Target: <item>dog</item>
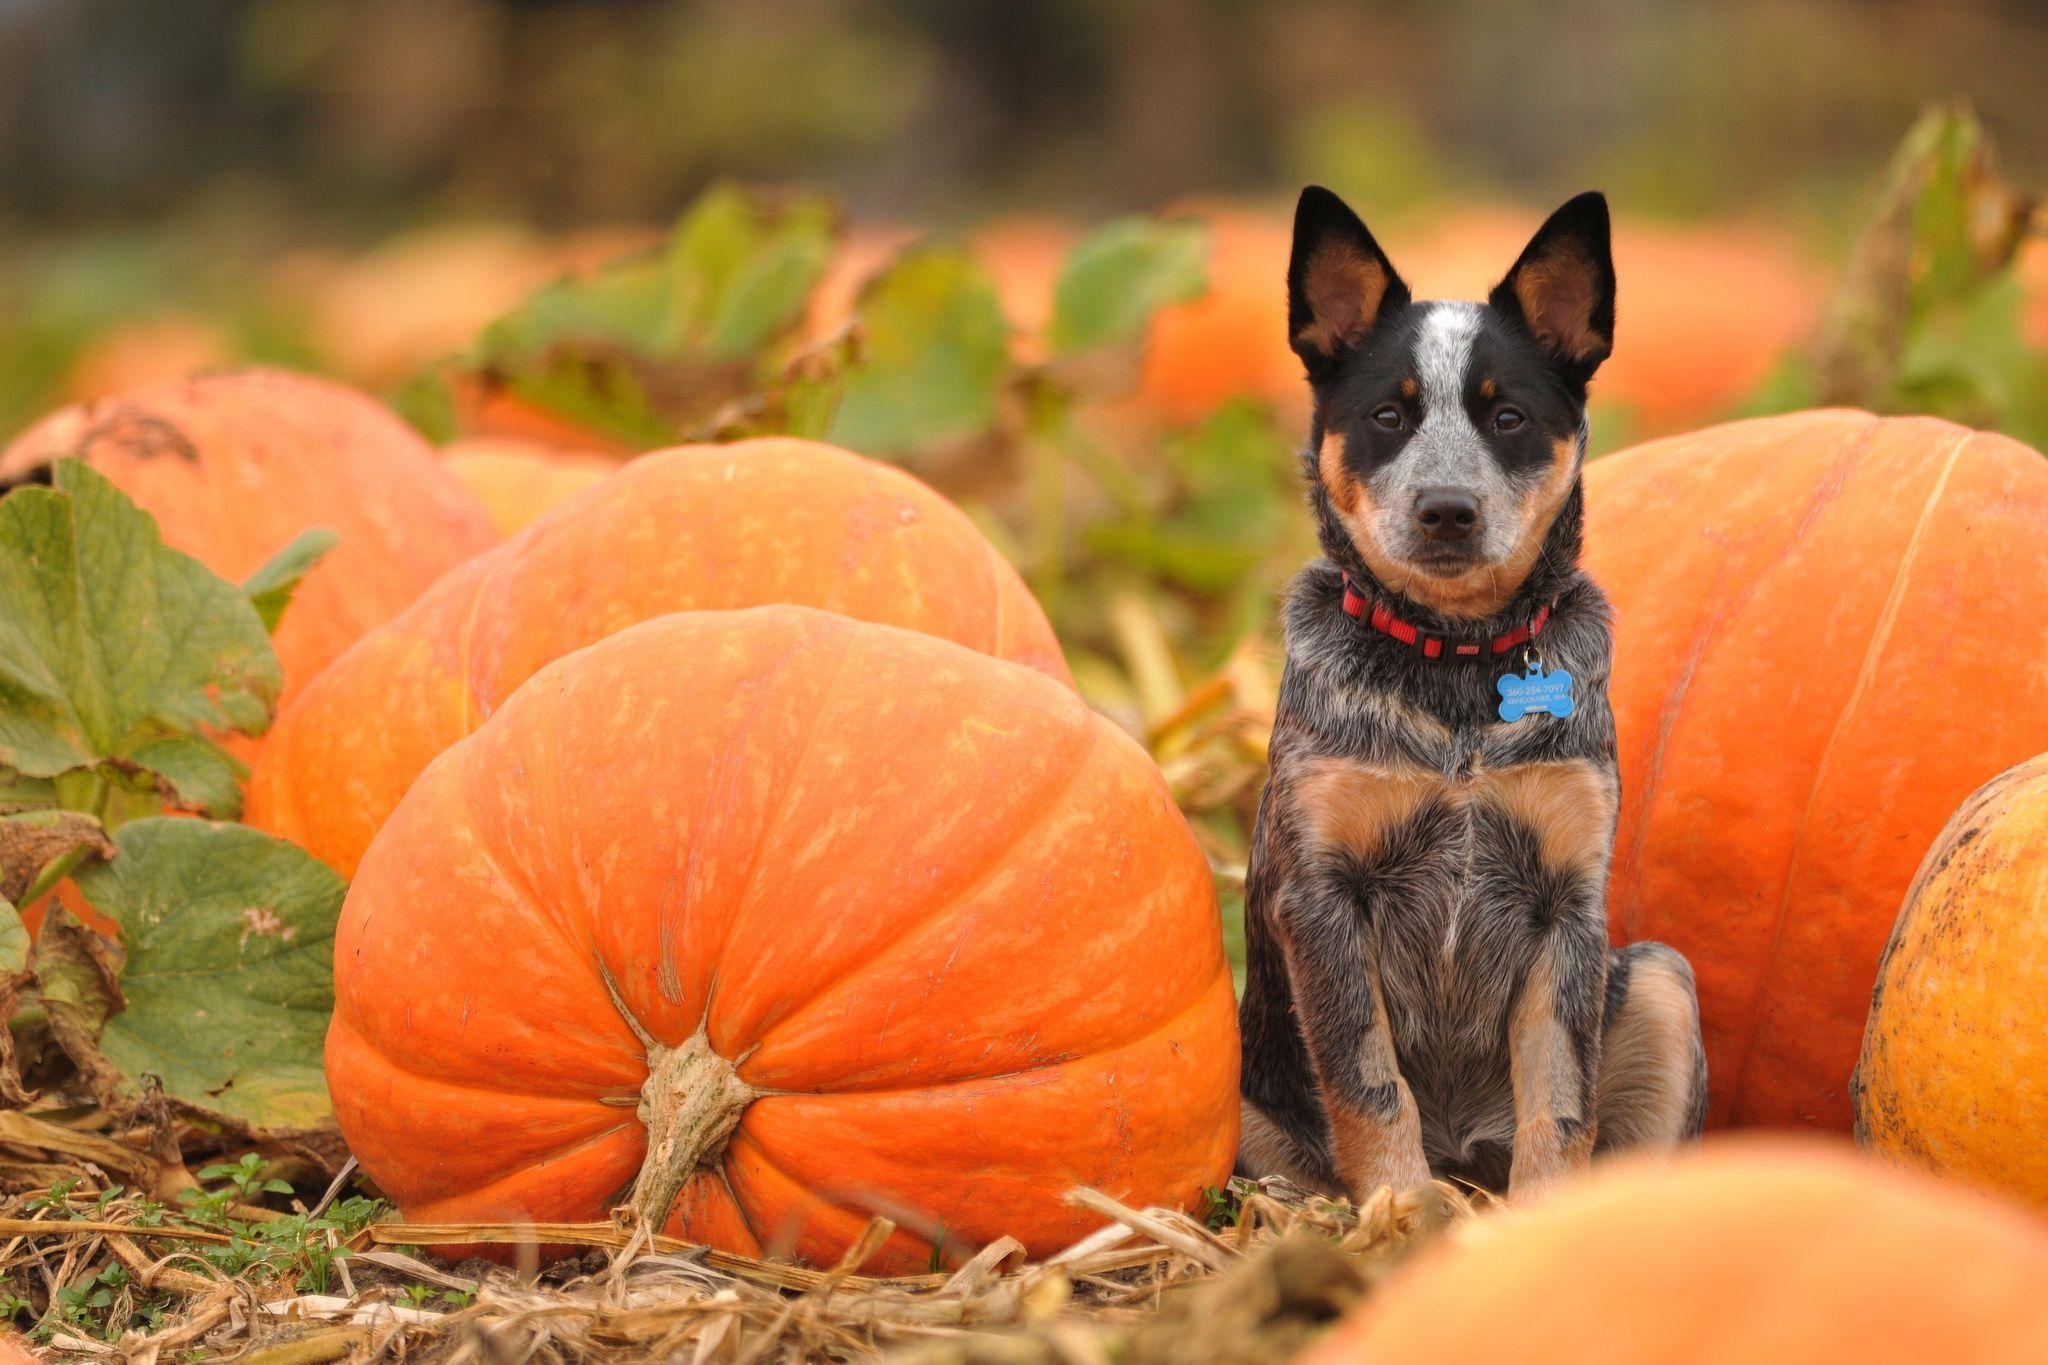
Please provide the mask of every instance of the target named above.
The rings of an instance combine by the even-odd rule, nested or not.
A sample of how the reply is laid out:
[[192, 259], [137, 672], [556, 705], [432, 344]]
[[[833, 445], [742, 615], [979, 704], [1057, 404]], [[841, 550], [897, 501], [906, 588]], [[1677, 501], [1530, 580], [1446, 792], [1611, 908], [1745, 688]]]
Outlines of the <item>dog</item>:
[[1417, 302], [1365, 225], [1337, 195], [1312, 185], [1299, 197], [1287, 283], [1289, 340], [1305, 366], [1314, 408], [1303, 464], [1322, 552], [1290, 586], [1284, 613], [1286, 662], [1247, 872], [1240, 1175], [1273, 1176], [1354, 1200], [1443, 1178], [1519, 1198], [1558, 1183], [1606, 1152], [1679, 1145], [1702, 1130], [1706, 1071], [1691, 967], [1664, 944], [1609, 948], [1605, 894], [1619, 799], [1615, 730], [1605, 691], [1611, 655], [1608, 602], [1581, 569], [1587, 386], [1614, 343], [1615, 283], [1606, 200], [1596, 192], [1571, 199], [1542, 225], [1485, 303]]

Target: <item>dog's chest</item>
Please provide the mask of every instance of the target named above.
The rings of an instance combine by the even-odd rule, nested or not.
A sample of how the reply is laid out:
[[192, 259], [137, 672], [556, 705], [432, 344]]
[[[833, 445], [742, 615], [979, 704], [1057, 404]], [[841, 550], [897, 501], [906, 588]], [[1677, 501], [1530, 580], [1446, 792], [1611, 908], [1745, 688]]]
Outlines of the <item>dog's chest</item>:
[[1511, 762], [1501, 760], [1503, 726], [1404, 736], [1399, 760], [1314, 755], [1298, 760], [1290, 786], [1302, 847], [1312, 857], [1338, 859], [1357, 873], [1364, 926], [1376, 942], [1382, 992], [1396, 1017], [1492, 1039], [1543, 928], [1545, 901], [1562, 881], [1601, 875], [1611, 841], [1616, 791], [1612, 772], [1581, 759]]

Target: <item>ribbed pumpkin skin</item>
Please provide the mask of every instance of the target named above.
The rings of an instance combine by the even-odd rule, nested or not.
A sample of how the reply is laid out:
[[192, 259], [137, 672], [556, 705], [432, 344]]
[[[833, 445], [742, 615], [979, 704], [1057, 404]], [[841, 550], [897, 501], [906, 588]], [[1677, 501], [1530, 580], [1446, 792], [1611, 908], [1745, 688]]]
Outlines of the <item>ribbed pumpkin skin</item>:
[[548, 667], [423, 774], [367, 853], [346, 901], [336, 947], [337, 1007], [325, 1057], [336, 1113], [352, 1151], [410, 1219], [601, 1219], [635, 1176], [646, 1140], [631, 1103], [647, 1075], [642, 1046], [609, 997], [600, 960], [645, 1030], [672, 1047], [700, 1028], [749, 1084], [777, 1092], [747, 1107], [719, 1172], [694, 1181], [675, 1233], [747, 1252], [781, 1239], [806, 1260], [830, 1263], [880, 1208], [901, 1224], [876, 1268], [924, 1269], [934, 1226], [969, 1248], [1007, 1232], [1046, 1254], [1100, 1221], [1061, 1202], [1069, 1187], [1088, 1184], [1132, 1202], [1187, 1206], [1228, 1175], [1238, 1134], [1234, 1003], [1207, 865], [1155, 768], [1135, 744], [1044, 675], [930, 637], [792, 606], [679, 615], [636, 626]]
[[2048, 1232], [2024, 1216], [1959, 1188], [1883, 1167], [1822, 1144], [1734, 1140], [1669, 1164], [1633, 1163], [1611, 1169], [1526, 1211], [1494, 1216], [1468, 1232], [1466, 1241], [1427, 1251], [1376, 1289], [1356, 1316], [1300, 1358], [1301, 1365], [1431, 1365], [1481, 1361], [1497, 1365], [1753, 1365], [1758, 1362], [1853, 1362], [1857, 1365], [2025, 1365], [2048, 1357]]
[[193, 555], [223, 576], [241, 581], [304, 530], [323, 525], [339, 535], [339, 544], [301, 585], [275, 636], [288, 700], [361, 636], [395, 616], [446, 571], [499, 541], [481, 508], [410, 428], [368, 396], [326, 381], [279, 371], [256, 369], [201, 377], [61, 410], [26, 431], [0, 456], [0, 479], [18, 477], [51, 459], [80, 454], [158, 521], [167, 544]]
[[1903, 905], [1884, 955], [1857, 1072], [1857, 1137], [1879, 1154], [1960, 1178], [2048, 1211], [2048, 1020], [2042, 989], [2048, 981], [2048, 754], [2003, 773], [1964, 802], [1933, 845]]
[[685, 447], [641, 457], [565, 504], [494, 553], [465, 566], [339, 662], [279, 721], [251, 783], [248, 819], [268, 831], [295, 840], [347, 875], [408, 786], [432, 758], [493, 713], [518, 685], [548, 662], [639, 621], [675, 611], [735, 609], [786, 601], [935, 634], [1069, 680], [1057, 640], [1024, 583], [956, 507], [906, 474], [830, 446], [785, 438], [722, 445]]
[[2006, 766], [2048, 748], [2048, 670], [2036, 664], [2048, 600], [2048, 461], [2015, 441], [1933, 420], [1825, 411], [1731, 424], [1594, 461], [1587, 470], [1589, 569], [1615, 602], [1616, 652], [1609, 689], [1619, 731], [1622, 798], [1609, 908], [1616, 941], [1660, 939], [1685, 952], [1697, 974], [1710, 1080], [1709, 1123], [1850, 1128], [1849, 1089], [1881, 950], [1920, 857], [1962, 797]]
[[504, 536], [514, 535], [566, 500], [616, 470], [619, 461], [591, 453], [562, 450], [507, 438], [473, 438], [452, 444], [441, 453], [445, 465], [485, 509], [495, 529]]

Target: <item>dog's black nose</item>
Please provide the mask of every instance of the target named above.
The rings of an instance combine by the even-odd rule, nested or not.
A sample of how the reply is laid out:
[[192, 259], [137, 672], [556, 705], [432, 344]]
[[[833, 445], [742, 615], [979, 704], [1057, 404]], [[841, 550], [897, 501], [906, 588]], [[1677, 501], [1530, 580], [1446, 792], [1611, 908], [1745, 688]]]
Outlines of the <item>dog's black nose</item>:
[[1422, 489], [1417, 493], [1415, 516], [1426, 538], [1438, 541], [1463, 541], [1476, 534], [1481, 524], [1479, 501], [1474, 495], [1459, 489], [1444, 487]]

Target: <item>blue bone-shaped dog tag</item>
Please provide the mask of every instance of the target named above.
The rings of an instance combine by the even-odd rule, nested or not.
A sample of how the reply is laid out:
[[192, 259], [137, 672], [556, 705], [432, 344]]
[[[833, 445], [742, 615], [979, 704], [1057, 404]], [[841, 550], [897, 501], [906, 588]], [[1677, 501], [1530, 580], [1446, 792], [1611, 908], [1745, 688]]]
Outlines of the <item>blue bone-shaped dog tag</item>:
[[1513, 722], [1532, 712], [1544, 712], [1560, 717], [1569, 717], [1574, 709], [1572, 676], [1566, 671], [1545, 672], [1533, 665], [1526, 676], [1507, 674], [1497, 680], [1497, 689], [1502, 697], [1497, 713], [1503, 721]]

